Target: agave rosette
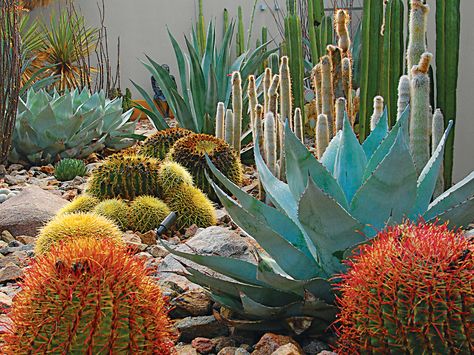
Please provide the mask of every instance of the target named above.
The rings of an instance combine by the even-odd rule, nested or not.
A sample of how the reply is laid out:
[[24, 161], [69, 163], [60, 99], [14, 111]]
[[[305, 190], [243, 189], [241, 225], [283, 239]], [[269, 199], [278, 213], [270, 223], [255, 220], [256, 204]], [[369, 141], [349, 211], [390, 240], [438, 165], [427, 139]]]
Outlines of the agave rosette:
[[22, 160], [33, 163], [50, 163], [63, 158], [82, 158], [105, 147], [116, 149], [121, 149], [134, 144], [133, 135], [136, 123], [129, 121], [132, 110], [122, 114], [121, 99], [108, 100], [103, 91], [91, 95], [87, 89], [70, 91], [66, 90], [63, 96], [54, 90], [53, 96], [42, 90], [37, 91], [30, 89], [27, 94], [25, 102], [20, 96], [10, 158], [11, 162]]
[[173, 254], [209, 268], [226, 278], [211, 276], [186, 265], [188, 279], [207, 288], [215, 301], [234, 312], [234, 316], [247, 319], [232, 323], [269, 329], [288, 326], [297, 333], [307, 330], [314, 332], [322, 331], [334, 320], [336, 309], [333, 303], [335, 297], [329, 278], [344, 271], [343, 257], [356, 246], [368, 240], [388, 224], [399, 224], [406, 218], [449, 221], [450, 226], [467, 226], [474, 217], [474, 172], [431, 202], [442, 161], [445, 144], [452, 122], [448, 127], [439, 145], [420, 175], [417, 175], [407, 142], [408, 108], [389, 132], [386, 112], [375, 129], [363, 144], [359, 143], [347, 119], [342, 130], [338, 132], [319, 162], [296, 137], [287, 125], [285, 133], [285, 146], [288, 184], [278, 180], [267, 168], [257, 147], [254, 155], [260, 179], [275, 208], [269, 206], [243, 191], [225, 177], [208, 160], [211, 170], [220, 182], [235, 196], [237, 202], [211, 181], [218, 196], [234, 222], [258, 243], [264, 251], [257, 251], [257, 264], [216, 256], [203, 256], [180, 252], [167, 247]]

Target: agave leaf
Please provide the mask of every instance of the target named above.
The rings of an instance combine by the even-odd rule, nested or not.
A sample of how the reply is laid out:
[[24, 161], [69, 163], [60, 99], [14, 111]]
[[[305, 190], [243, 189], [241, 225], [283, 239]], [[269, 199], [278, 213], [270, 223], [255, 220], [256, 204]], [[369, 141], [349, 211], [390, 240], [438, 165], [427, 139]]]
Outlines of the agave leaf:
[[192, 98], [193, 108], [195, 112], [195, 123], [197, 127], [198, 132], [202, 132], [202, 124], [205, 113], [206, 90], [206, 86], [205, 77], [200, 62], [199, 57], [196, 51], [192, 45], [185, 36], [185, 41], [188, 49], [190, 64], [190, 86], [191, 94]]
[[302, 252], [295, 247], [277, 232], [269, 228], [268, 224], [255, 220], [252, 215], [245, 210], [223, 192], [218, 186], [213, 183], [214, 189], [221, 202], [231, 217], [241, 228], [255, 239], [273, 259], [278, 260], [278, 265], [288, 274], [297, 279], [303, 279], [317, 276], [318, 269], [314, 259], [308, 257]]
[[214, 51], [215, 47], [215, 27], [212, 19], [209, 23], [207, 33], [206, 46], [202, 60], [202, 64], [203, 77], [205, 78], [209, 77], [209, 71], [211, 67], [212, 63], [214, 63], [215, 59], [215, 55]]
[[206, 286], [214, 292], [218, 294], [226, 294], [239, 300], [241, 291], [250, 296], [258, 302], [268, 306], [278, 307], [290, 303], [297, 301], [299, 298], [297, 295], [286, 293], [270, 288], [246, 284], [233, 281], [229, 281], [207, 275], [191, 267], [187, 266], [186, 269], [190, 275], [184, 275], [192, 282]]
[[389, 132], [387, 107], [385, 107], [383, 114], [380, 119], [375, 128], [366, 139], [363, 143], [362, 146], [366, 155], [366, 156], [369, 161], [373, 154], [380, 144], [385, 138]]
[[212, 135], [215, 130], [215, 118], [217, 106], [216, 107], [218, 86], [213, 64], [212, 63], [208, 71], [206, 92], [205, 109], [206, 115], [210, 118], [210, 122], [207, 123], [207, 129], [202, 130]]
[[330, 142], [328, 146], [323, 154], [323, 156], [319, 159], [321, 163], [330, 173], [330, 174], [334, 175], [334, 169], [337, 152], [340, 144], [342, 134], [342, 130], [341, 130], [337, 132], [337, 133]]
[[370, 225], [377, 229], [381, 229], [385, 227], [385, 223], [390, 217], [395, 222], [401, 223], [406, 214], [410, 211], [416, 200], [416, 184], [417, 176], [414, 165], [405, 138], [403, 130], [398, 133], [395, 141], [385, 157], [370, 176], [356, 193], [351, 203], [351, 212], [354, 217], [364, 224]]
[[471, 172], [468, 176], [442, 194], [430, 204], [427, 212], [422, 217], [427, 221], [431, 221], [437, 218], [443, 221], [448, 221], [452, 226], [461, 227], [468, 227], [468, 225], [474, 222], [474, 172]]
[[298, 214], [301, 224], [310, 238], [316, 246], [321, 263], [324, 269], [329, 275], [343, 270], [341, 259], [342, 252], [356, 243], [364, 241], [365, 238], [357, 232], [362, 230], [363, 226], [356, 220], [330, 196], [323, 192], [310, 178], [306, 189], [299, 202]]
[[347, 201], [351, 201], [356, 191], [361, 186], [364, 172], [367, 163], [367, 159], [365, 153], [360, 144], [351, 126], [346, 113], [344, 115], [344, 123], [338, 151], [337, 151], [334, 168], [334, 176], [344, 191]]
[[178, 43], [174, 37], [167, 27], [168, 34], [170, 38], [175, 54], [176, 59], [177, 61], [179, 74], [180, 78], [180, 82], [185, 102], [189, 102], [188, 94], [186, 89], [187, 87], [187, 75], [185, 57]]
[[222, 45], [220, 50], [217, 56], [216, 71], [216, 75], [217, 79], [220, 84], [219, 86], [218, 97], [219, 102], [227, 102], [227, 93], [231, 85], [231, 83], [227, 75], [230, 74], [230, 52], [234, 29], [234, 22], [232, 21], [229, 26], [226, 32], [222, 41]]
[[[394, 125], [391, 130], [372, 155], [367, 164], [366, 169], [364, 173], [363, 181], [366, 181], [369, 176], [370, 176], [380, 163], [386, 156], [397, 138], [400, 129], [404, 135], [406, 140], [407, 128], [410, 110], [409, 106], [406, 107], [400, 118]], [[411, 155], [409, 160], [412, 160]]]
[[150, 121], [157, 130], [163, 130], [169, 128], [169, 127], [164, 118], [155, 105], [154, 101], [146, 91], [132, 80], [131, 81], [132, 83], [142, 96], [144, 98], [150, 109], [146, 108], [139, 104], [135, 105], [139, 110], [145, 113]]
[[418, 179], [417, 188], [417, 197], [411, 218], [415, 220], [427, 210], [436, 186], [437, 179], [439, 175], [443, 160], [445, 146], [448, 136], [454, 122], [450, 120], [448, 126], [434, 153], [422, 171]]
[[[310, 258], [312, 258], [312, 254], [308, 248], [304, 237], [300, 229], [294, 223], [291, 219], [282, 213], [275, 209], [270, 207], [257, 199], [241, 190], [238, 186], [233, 183], [219, 171], [208, 157], [206, 157], [207, 162], [210, 169], [214, 175], [238, 200], [242, 207], [256, 219], [263, 223], [268, 223], [269, 227], [280, 234], [283, 237], [291, 244]], [[210, 182], [212, 185], [212, 181], [208, 179]]]
[[171, 248], [168, 244], [161, 240], [160, 240], [163, 247], [171, 253], [178, 256], [189, 260], [206, 267], [214, 271], [232, 278], [238, 281], [248, 284], [262, 286], [267, 286], [262, 282], [256, 278], [257, 272], [257, 267], [256, 265], [243, 260], [218, 256], [212, 255], [200, 255], [182, 252]]
[[285, 125], [285, 146], [287, 179], [289, 188], [297, 201], [303, 193], [307, 185], [308, 176], [311, 176], [316, 185], [322, 190], [333, 197], [343, 208], [348, 208], [348, 204], [343, 191], [333, 177], [326, 169], [311, 153], [300, 141], [291, 130], [287, 122]]

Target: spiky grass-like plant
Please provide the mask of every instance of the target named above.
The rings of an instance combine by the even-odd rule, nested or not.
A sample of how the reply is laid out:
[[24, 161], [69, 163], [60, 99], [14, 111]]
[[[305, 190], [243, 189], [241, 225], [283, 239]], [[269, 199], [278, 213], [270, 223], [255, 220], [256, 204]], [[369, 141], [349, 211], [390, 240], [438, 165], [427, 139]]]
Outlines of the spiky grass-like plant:
[[394, 353], [421, 354], [435, 353], [440, 354], [462, 353], [466, 354], [474, 352], [474, 291], [474, 244], [460, 231], [450, 231], [446, 225], [422, 224], [405, 223], [380, 232], [372, 244], [363, 246], [349, 263], [350, 270], [343, 276], [339, 287], [342, 295], [339, 301], [341, 312], [338, 323], [340, 335], [339, 344], [341, 354], [390, 354]]
[[170, 321], [167, 316], [167, 308], [160, 290], [156, 283], [149, 277], [143, 261], [135, 258], [123, 248], [108, 240], [80, 239], [54, 248], [51, 252], [37, 258], [26, 272], [22, 284], [22, 290], [15, 298], [9, 315], [12, 323], [3, 339], [5, 342], [1, 349], [2, 354], [37, 354], [41, 353], [96, 354], [102, 353], [113, 354], [123, 353], [138, 354], [171, 354], [175, 336], [172, 330]]

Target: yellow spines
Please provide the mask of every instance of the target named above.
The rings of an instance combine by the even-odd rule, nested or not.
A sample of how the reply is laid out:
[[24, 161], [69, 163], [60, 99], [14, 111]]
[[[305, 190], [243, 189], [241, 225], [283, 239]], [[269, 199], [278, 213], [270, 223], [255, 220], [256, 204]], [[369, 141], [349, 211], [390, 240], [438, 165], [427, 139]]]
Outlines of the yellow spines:
[[278, 88], [280, 83], [280, 79], [279, 75], [275, 74], [272, 79], [271, 84], [268, 91], [268, 99], [269, 97], [268, 109], [265, 113], [272, 112], [275, 116], [278, 112], [277, 108], [278, 106]]
[[347, 57], [348, 52], [351, 43], [348, 30], [348, 26], [350, 18], [346, 10], [338, 9], [335, 15], [335, 25], [336, 33], [338, 37], [338, 47], [341, 49], [343, 57]]
[[69, 213], [84, 212], [88, 212], [92, 210], [100, 201], [95, 197], [91, 196], [87, 194], [82, 195], [78, 196], [72, 201], [59, 210], [57, 214], [58, 215]]
[[165, 217], [169, 215], [171, 211], [167, 205], [163, 201], [151, 196], [139, 196], [130, 204], [129, 226], [132, 230], [144, 233], [157, 228], [164, 219]]
[[334, 110], [333, 87], [332, 77], [331, 72], [332, 72], [331, 61], [329, 56], [326, 55], [321, 58], [321, 88], [322, 114], [326, 115], [329, 131], [329, 139], [333, 138], [334, 132], [333, 114]]
[[128, 220], [130, 211], [127, 203], [122, 200], [118, 199], [108, 199], [99, 203], [93, 210], [94, 213], [110, 219], [111, 220], [116, 223], [119, 228], [124, 231], [128, 228], [129, 224]]
[[173, 161], [166, 161], [161, 164], [159, 175], [159, 182], [164, 194], [165, 195], [171, 193], [183, 183], [190, 185], [193, 185], [193, 178], [191, 174], [181, 165]]
[[242, 121], [243, 117], [242, 106], [242, 83], [240, 73], [241, 72], [235, 71], [232, 76], [232, 100], [233, 120], [234, 118], [233, 127], [233, 148], [240, 157], [241, 143], [240, 139], [242, 132]]

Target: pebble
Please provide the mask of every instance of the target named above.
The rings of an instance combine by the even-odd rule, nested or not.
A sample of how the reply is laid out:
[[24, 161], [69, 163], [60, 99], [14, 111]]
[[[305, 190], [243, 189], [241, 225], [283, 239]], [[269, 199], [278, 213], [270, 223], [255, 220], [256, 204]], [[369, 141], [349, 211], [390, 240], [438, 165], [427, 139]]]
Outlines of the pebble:
[[198, 337], [215, 337], [228, 334], [228, 328], [224, 326], [216, 320], [214, 316], [201, 316], [197, 317], [189, 317], [176, 321], [175, 326], [180, 332], [180, 336], [179, 340], [185, 342], [189, 342]]

